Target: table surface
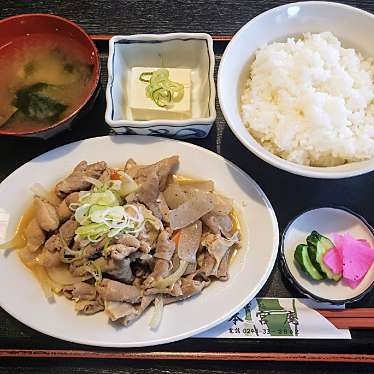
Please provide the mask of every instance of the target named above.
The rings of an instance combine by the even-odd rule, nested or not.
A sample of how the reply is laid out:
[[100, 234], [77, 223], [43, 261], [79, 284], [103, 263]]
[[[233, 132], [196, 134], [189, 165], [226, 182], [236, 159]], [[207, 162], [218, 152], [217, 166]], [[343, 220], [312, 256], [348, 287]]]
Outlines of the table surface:
[[[279, 1], [215, 1], [211, 0], [151, 1], [144, 0], [132, 1], [119, 0], [105, 1], [27, 1], [1, 0], [0, 18], [23, 13], [53, 13], [74, 20], [92, 34], [123, 34], [177, 32], [207, 32], [213, 35], [232, 35], [246, 22], [261, 12], [287, 2]], [[302, 178], [273, 168], [248, 152], [235, 137], [225, 122], [217, 102], [217, 123], [207, 138], [191, 142], [209, 149], [232, 161], [255, 179], [270, 199], [279, 221], [280, 231], [284, 228], [288, 221], [304, 209], [329, 204], [345, 206], [364, 216], [369, 222], [374, 223], [374, 215], [372, 195], [374, 180], [374, 173], [345, 180], [323, 180]], [[26, 373], [30, 372], [51, 373], [56, 370], [62, 373], [141, 373], [151, 369], [156, 373], [176, 372], [203, 373], [207, 372], [220, 373], [238, 372], [243, 373], [268, 373], [301, 372], [300, 364], [263, 362], [259, 363], [180, 362], [152, 361], [87, 360], [83, 359], [66, 360], [60, 359], [1, 359], [0, 364], [0, 374], [9, 372]], [[287, 352], [364, 353], [374, 353], [374, 331], [354, 331], [352, 341], [324, 341], [262, 340], [242, 340], [220, 339], [204, 340], [192, 339], [156, 348], [160, 351]], [[109, 134], [109, 130], [104, 120], [105, 96], [102, 89], [94, 108], [85, 118], [74, 123], [71, 130], [47, 141], [21, 138], [0, 137], [0, 181], [25, 162], [46, 151], [67, 143], [85, 138]], [[81, 346], [51, 338], [30, 329], [0, 310], [0, 349], [10, 348], [23, 349], [83, 349]], [[300, 296], [283, 277], [277, 263], [267, 283], [259, 295], [281, 297]], [[372, 372], [372, 368], [363, 365], [319, 364], [304, 364], [302, 369], [305, 373], [320, 372], [330, 373], [363, 371]], [[107, 74], [106, 69], [107, 43], [99, 42], [102, 66], [101, 87], [105, 89]], [[374, 0], [361, 2], [351, 1], [346, 3], [374, 13]], [[216, 42], [215, 47], [217, 68], [225, 46], [225, 42]], [[374, 306], [374, 294], [371, 293], [354, 306]], [[152, 351], [151, 348], [138, 351]]]

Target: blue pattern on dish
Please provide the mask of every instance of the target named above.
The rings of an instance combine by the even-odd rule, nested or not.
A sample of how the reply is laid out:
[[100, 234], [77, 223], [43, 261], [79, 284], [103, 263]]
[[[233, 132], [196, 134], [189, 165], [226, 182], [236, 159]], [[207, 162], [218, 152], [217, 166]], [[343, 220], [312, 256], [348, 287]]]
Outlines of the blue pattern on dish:
[[210, 126], [204, 125], [195, 125], [195, 127], [189, 126], [187, 129], [184, 125], [181, 129], [175, 126], [162, 126], [157, 125], [153, 126], [137, 127], [125, 126], [115, 127], [115, 132], [119, 134], [135, 135], [139, 134], [144, 135], [151, 135], [158, 136], [173, 137], [181, 139], [198, 138], [203, 138], [207, 136], [210, 130]]

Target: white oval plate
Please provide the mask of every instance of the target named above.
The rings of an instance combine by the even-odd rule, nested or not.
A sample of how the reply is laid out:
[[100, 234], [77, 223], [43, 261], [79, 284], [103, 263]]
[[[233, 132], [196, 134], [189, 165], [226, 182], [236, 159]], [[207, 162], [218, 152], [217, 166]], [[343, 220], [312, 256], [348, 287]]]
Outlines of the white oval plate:
[[120, 166], [128, 158], [133, 158], [140, 163], [152, 163], [164, 157], [176, 154], [180, 156], [180, 164], [179, 173], [198, 178], [212, 179], [216, 184], [216, 189], [235, 200], [242, 219], [242, 229], [245, 234], [242, 248], [238, 253], [230, 267], [230, 279], [226, 282], [215, 282], [198, 296], [181, 303], [176, 303], [165, 307], [162, 323], [155, 332], [148, 327], [152, 309], [130, 326], [124, 327], [109, 323], [106, 314], [100, 313], [92, 316], [76, 315], [73, 303], [62, 297], [56, 297], [56, 303], [50, 303], [45, 299], [37, 281], [29, 270], [25, 268], [14, 251], [7, 255], [3, 252], [0, 256], [0, 305], [11, 315], [30, 327], [54, 337], [77, 343], [107, 347], [139, 347], [167, 343], [183, 339], [202, 332], [222, 322], [240, 309], [257, 294], [268, 278], [273, 268], [278, 248], [279, 233], [275, 214], [267, 198], [255, 182], [236, 166], [214, 153], [194, 145], [178, 141], [152, 137], [132, 136], [116, 136], [95, 138], [74, 143], [58, 148], [38, 157], [19, 168], [0, 184], [1, 208], [3, 217], [9, 212], [10, 218], [6, 239], [10, 238], [15, 229], [17, 221], [32, 197], [29, 187], [37, 181], [50, 189], [60, 179], [69, 173], [80, 160], [91, 162], [102, 160], [113, 166]]
[[348, 232], [355, 238], [367, 240], [374, 247], [374, 235], [372, 229], [363, 218], [345, 209], [334, 207], [323, 207], [306, 211], [294, 219], [287, 228], [285, 232], [282, 245], [283, 257], [283, 261], [286, 261], [286, 267], [300, 291], [308, 296], [320, 301], [329, 302], [336, 304], [343, 304], [356, 301], [362, 297], [369, 291], [373, 284], [374, 280], [374, 266], [371, 267], [366, 275], [359, 285], [353, 289], [346, 285], [341, 281], [337, 282], [327, 280], [321, 281], [314, 281], [304, 274], [295, 263], [294, 258], [294, 254], [296, 246], [301, 243], [305, 243], [306, 237], [314, 230], [330, 238], [332, 233], [344, 233]]

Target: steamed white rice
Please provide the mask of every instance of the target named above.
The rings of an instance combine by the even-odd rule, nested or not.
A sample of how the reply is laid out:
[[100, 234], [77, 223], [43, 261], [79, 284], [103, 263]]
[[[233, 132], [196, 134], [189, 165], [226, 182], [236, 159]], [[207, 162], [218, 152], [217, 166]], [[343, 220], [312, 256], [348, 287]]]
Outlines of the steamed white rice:
[[301, 164], [317, 166], [329, 166], [367, 159], [374, 157], [374, 65], [372, 59], [365, 59], [353, 49], [344, 49], [339, 41], [330, 31], [318, 34], [305, 34], [301, 40], [290, 39], [285, 43], [272, 43], [257, 50], [246, 87], [242, 97], [242, 118], [249, 132], [265, 147], [271, 152], [287, 160]]

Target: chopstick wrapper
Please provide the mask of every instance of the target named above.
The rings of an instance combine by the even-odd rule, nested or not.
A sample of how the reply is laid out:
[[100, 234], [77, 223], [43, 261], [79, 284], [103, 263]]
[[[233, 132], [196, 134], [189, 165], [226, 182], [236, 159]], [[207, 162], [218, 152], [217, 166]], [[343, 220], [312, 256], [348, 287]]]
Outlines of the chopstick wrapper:
[[327, 303], [320, 303], [314, 302], [308, 299], [284, 298], [255, 298], [242, 309], [226, 321], [215, 327], [205, 332], [195, 336], [195, 338], [248, 338], [305, 339], [351, 339], [351, 335], [349, 329], [338, 329], [324, 317], [314, 309], [337, 309], [337, 307]]

